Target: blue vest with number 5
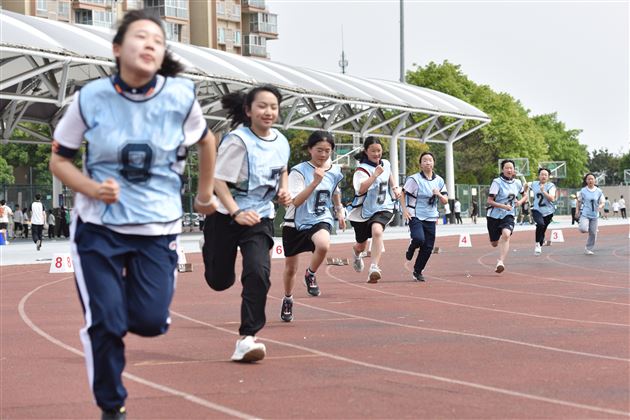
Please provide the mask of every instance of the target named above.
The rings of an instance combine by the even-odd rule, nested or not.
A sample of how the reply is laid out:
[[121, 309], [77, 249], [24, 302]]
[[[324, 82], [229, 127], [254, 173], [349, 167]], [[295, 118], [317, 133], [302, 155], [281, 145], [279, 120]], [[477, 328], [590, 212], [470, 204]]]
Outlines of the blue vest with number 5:
[[111, 79], [103, 78], [90, 83], [81, 89], [79, 100], [81, 114], [87, 127], [84, 136], [87, 142], [85, 168], [90, 177], [99, 183], [111, 177], [120, 185], [120, 196], [118, 202], [108, 205], [99, 201], [102, 208], [101, 219], [104, 224], [117, 225], [165, 223], [174, 221], [182, 217], [181, 194], [183, 165], [177, 163], [184, 155], [180, 149], [184, 141], [184, 124], [195, 100], [194, 84], [188, 79], [167, 77], [161, 90], [148, 99], [132, 100], [118, 93], [115, 89]]
[[[333, 224], [333, 217], [331, 210], [332, 197], [339, 183], [343, 178], [340, 166], [334, 164], [325, 172], [324, 177], [313, 192], [302, 205], [298, 206], [295, 211], [295, 218], [294, 222], [297, 230], [303, 230], [308, 229], [319, 223], [325, 222], [332, 226]], [[315, 169], [309, 162], [302, 162], [292, 168], [292, 171], [296, 171], [304, 176], [306, 186], [310, 185], [313, 181]]]
[[[361, 195], [355, 195], [354, 199], [352, 203], [352, 207], [362, 207], [361, 214], [363, 218], [368, 219], [377, 212], [386, 211], [393, 211], [394, 207], [394, 203], [389, 186], [389, 182], [391, 171], [391, 166], [389, 161], [382, 159], [382, 165], [384, 170], [381, 174], [371, 185], [365, 194]], [[375, 172], [375, 167], [367, 163], [361, 163], [357, 168], [366, 171], [370, 176]]]

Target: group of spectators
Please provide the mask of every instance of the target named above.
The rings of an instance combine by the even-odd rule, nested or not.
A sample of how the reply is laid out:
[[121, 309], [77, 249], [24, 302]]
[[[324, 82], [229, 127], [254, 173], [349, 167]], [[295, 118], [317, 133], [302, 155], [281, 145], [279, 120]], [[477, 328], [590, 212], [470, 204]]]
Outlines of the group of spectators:
[[10, 206], [6, 204], [6, 200], [0, 200], [0, 229], [5, 231], [6, 239], [27, 238], [36, 231], [42, 231], [34, 233], [43, 236], [47, 235], [49, 239], [64, 237], [69, 237], [70, 212], [63, 206], [58, 208], [46, 209], [41, 202], [41, 196], [37, 193], [36, 200], [27, 207], [21, 207], [18, 205]]

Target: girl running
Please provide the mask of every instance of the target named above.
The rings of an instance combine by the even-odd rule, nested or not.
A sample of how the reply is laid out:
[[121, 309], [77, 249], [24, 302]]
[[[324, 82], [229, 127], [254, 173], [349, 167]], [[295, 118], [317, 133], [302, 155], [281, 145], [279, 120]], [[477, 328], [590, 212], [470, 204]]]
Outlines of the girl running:
[[223, 138], [219, 146], [215, 176], [215, 191], [221, 202], [216, 213], [205, 219], [203, 255], [206, 281], [211, 288], [218, 291], [226, 290], [235, 283], [235, 263], [238, 246], [242, 255], [242, 292], [240, 336], [231, 359], [237, 362], [251, 362], [263, 359], [266, 353], [264, 344], [256, 342], [255, 335], [266, 323], [265, 309], [270, 282], [270, 250], [273, 245], [273, 221], [275, 210], [272, 200], [277, 196], [279, 204], [289, 206], [291, 198], [287, 190], [287, 167], [289, 156], [289, 146], [287, 138], [271, 126], [276, 122], [282, 97], [279, 90], [269, 84], [253, 88], [245, 94], [241, 92], [228, 94], [222, 98], [223, 109], [227, 109], [234, 129]]
[[[499, 247], [500, 255], [495, 270], [496, 273], [501, 273], [505, 270], [505, 266], [504, 262], [509, 250], [509, 241], [514, 229], [514, 225], [515, 209], [524, 203], [528, 199], [527, 194], [528, 188], [527, 184], [522, 184], [520, 180], [515, 179], [515, 169], [513, 160], [505, 160], [501, 162], [501, 175], [494, 179], [489, 190], [489, 195], [487, 201], [487, 225], [490, 241], [493, 247]], [[522, 194], [521, 200], [516, 200], [517, 195]]]
[[435, 243], [436, 225], [439, 215], [437, 205], [438, 199], [443, 205], [448, 201], [446, 188], [444, 180], [433, 172], [435, 160], [433, 154], [429, 152], [423, 152], [419, 158], [421, 171], [408, 177], [403, 188], [404, 193], [401, 198], [401, 204], [403, 211], [403, 216], [409, 223], [411, 241], [405, 256], [408, 261], [412, 260], [416, 249], [420, 249], [414, 265], [413, 280], [424, 282], [423, 271], [431, 255]]
[[338, 186], [343, 177], [340, 166], [331, 163], [330, 157], [335, 145], [332, 135], [322, 130], [311, 133], [306, 146], [311, 156], [311, 160], [298, 164], [292, 168], [288, 177], [289, 189], [292, 199], [284, 219], [282, 235], [285, 255], [285, 266], [283, 276], [285, 295], [282, 302], [281, 319], [286, 322], [291, 322], [293, 318], [293, 300], [292, 293], [300, 252], [313, 252], [304, 276], [304, 282], [310, 295], [319, 297], [320, 291], [316, 279], [316, 273], [324, 259], [329, 248], [333, 217], [331, 207], [333, 201], [340, 228], [345, 231], [345, 223]]
[[396, 185], [389, 161], [381, 159], [383, 151], [381, 141], [371, 136], [366, 138], [363, 145], [363, 151], [356, 156], [360, 163], [357, 168], [353, 177], [353, 183], [355, 194], [348, 217], [355, 231], [356, 242], [353, 248], [353, 267], [355, 271], [362, 272], [364, 268], [362, 253], [366, 248], [368, 239], [372, 237], [371, 264], [368, 274], [368, 283], [377, 283], [382, 277], [382, 273], [378, 265], [381, 256], [383, 240], [383, 232], [386, 226], [393, 218], [394, 200], [399, 198], [401, 194], [400, 187]]
[[593, 250], [597, 236], [598, 220], [600, 214], [600, 210], [604, 207], [605, 201], [603, 191], [595, 185], [595, 177], [592, 173], [588, 173], [584, 176], [583, 183], [583, 188], [578, 192], [577, 199], [577, 208], [576, 217], [578, 220], [578, 227], [581, 233], [589, 233], [584, 253], [587, 255], [594, 255]]
[[[178, 256], [176, 252], [182, 214], [180, 190], [187, 148], [197, 143], [200, 173], [195, 208], [202, 213], [212, 213], [216, 207], [212, 200], [215, 151], [214, 136], [209, 132], [191, 80], [173, 77], [182, 69], [166, 49], [165, 32], [160, 20], [141, 9], [126, 13], [113, 40], [113, 49], [118, 71], [115, 75], [88, 83], [79, 92], [55, 130], [50, 167], [54, 175], [76, 192], [71, 236], [75, 275], [86, 323], [80, 334], [84, 349], [90, 384], [97, 404], [102, 410], [102, 418], [125, 419], [126, 390], [121, 380], [125, 362], [123, 338], [128, 331], [143, 336], [156, 336], [166, 332], [170, 323], [169, 306], [173, 296]], [[84, 138], [87, 144], [83, 172], [73, 165], [72, 159], [82, 145]]]
[[541, 254], [547, 227], [551, 222], [555, 211], [556, 189], [555, 185], [549, 181], [550, 171], [546, 168], [539, 168], [538, 173], [538, 180], [533, 182], [531, 187], [534, 194], [534, 203], [532, 212], [532, 216], [536, 227], [535, 240], [536, 240], [534, 253], [537, 257]]

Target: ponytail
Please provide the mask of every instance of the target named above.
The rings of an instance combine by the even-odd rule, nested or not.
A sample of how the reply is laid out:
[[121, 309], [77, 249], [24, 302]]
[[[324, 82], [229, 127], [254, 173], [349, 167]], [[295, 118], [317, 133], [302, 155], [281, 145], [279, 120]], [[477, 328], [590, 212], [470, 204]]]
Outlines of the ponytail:
[[221, 100], [222, 108], [227, 110], [227, 117], [231, 120], [230, 127], [232, 130], [241, 123], [247, 125], [250, 123], [250, 119], [246, 114], [244, 105], [246, 95], [242, 92], [233, 92], [223, 96]]
[[223, 96], [221, 100], [222, 108], [228, 110], [228, 117], [231, 121], [230, 127], [233, 129], [240, 124], [247, 126], [251, 126], [251, 121], [246, 112], [251, 106], [258, 92], [265, 91], [272, 93], [277, 99], [279, 107], [282, 101], [282, 96], [279, 90], [275, 87], [273, 85], [265, 84], [253, 88], [246, 93], [242, 92], [233, 92]]

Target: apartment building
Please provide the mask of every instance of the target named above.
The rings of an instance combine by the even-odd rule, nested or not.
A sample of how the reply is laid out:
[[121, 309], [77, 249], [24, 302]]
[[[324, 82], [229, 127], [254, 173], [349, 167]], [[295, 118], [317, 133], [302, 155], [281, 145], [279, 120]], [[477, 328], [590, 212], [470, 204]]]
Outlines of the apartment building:
[[2, 0], [2, 8], [18, 13], [73, 23], [109, 27], [115, 27], [117, 21], [127, 10], [143, 8], [152, 9], [163, 19], [169, 40], [212, 48], [241, 55], [268, 58], [267, 41], [278, 39], [277, 15], [268, 11], [264, 0]]
[[191, 44], [203, 46], [247, 56], [270, 58], [266, 47], [267, 41], [278, 39], [277, 20], [277, 15], [268, 11], [264, 0], [204, 0], [204, 1], [190, 1], [191, 15]]

